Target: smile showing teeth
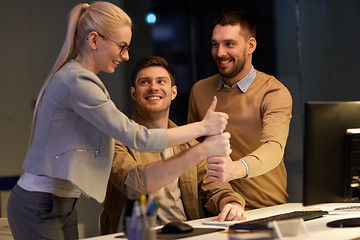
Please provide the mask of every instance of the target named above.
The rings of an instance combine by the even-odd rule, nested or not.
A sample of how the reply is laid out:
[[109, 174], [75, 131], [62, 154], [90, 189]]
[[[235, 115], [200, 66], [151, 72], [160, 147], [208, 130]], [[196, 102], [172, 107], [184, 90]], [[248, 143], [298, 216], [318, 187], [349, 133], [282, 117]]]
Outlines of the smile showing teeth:
[[226, 64], [230, 62], [230, 60], [219, 60], [219, 63], [222, 64]]
[[148, 97], [145, 99], [150, 100], [159, 100], [162, 98], [158, 97]]
[[113, 63], [118, 64], [116, 65], [120, 64], [120, 62], [115, 60], [114, 59]]

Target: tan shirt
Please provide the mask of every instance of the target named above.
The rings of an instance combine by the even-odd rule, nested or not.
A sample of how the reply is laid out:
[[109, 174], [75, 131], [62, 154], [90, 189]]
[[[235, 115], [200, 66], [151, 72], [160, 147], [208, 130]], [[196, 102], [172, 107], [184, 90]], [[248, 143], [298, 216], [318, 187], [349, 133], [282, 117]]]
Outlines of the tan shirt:
[[287, 181], [287, 176], [283, 156], [288, 135], [290, 122], [292, 115], [292, 98], [287, 88], [272, 76], [256, 71], [256, 77], [245, 93], [238, 88], [229, 88], [223, 87], [217, 92], [220, 75], [215, 75], [206, 79], [198, 81], [192, 89], [189, 102], [189, 122], [193, 122], [201, 120], [205, 115], [208, 108], [214, 96], [217, 96], [218, 102], [216, 107], [216, 111], [226, 112], [229, 116], [228, 124], [226, 129], [231, 135], [230, 142], [232, 150], [231, 157], [234, 160], [243, 159], [249, 167], [248, 178], [234, 180], [230, 182], [235, 191], [236, 191], [246, 199], [246, 209], [253, 209], [285, 203], [288, 196], [286, 191]]
[[[156, 225], [162, 225], [167, 223], [171, 221], [177, 220], [186, 221], [186, 217], [184, 207], [181, 198], [181, 192], [179, 186], [179, 178], [176, 178], [175, 180], [164, 187], [158, 190], [157, 192], [159, 199], [159, 206], [156, 221]], [[160, 154], [161, 160], [168, 159], [174, 155], [172, 148], [167, 148], [164, 152]]]
[[[160, 161], [159, 153], [150, 153], [138, 152], [125, 146], [119, 142], [115, 143], [115, 154], [109, 181], [105, 200], [103, 206], [103, 211], [100, 217], [100, 222], [101, 234], [115, 233], [117, 229], [121, 215], [127, 199], [139, 199], [142, 194], [147, 194], [146, 187], [145, 165], [149, 163]], [[229, 197], [229, 201], [236, 201], [245, 206], [245, 201], [239, 194], [235, 193], [229, 183], [221, 184], [215, 183], [210, 181], [206, 171], [206, 160], [205, 160], [180, 176], [178, 182], [181, 195], [181, 200], [183, 204], [186, 217], [186, 220], [199, 219], [198, 195], [200, 194], [206, 201], [205, 207], [211, 212], [215, 214], [219, 214], [219, 204], [222, 198]], [[175, 155], [198, 143], [194, 140], [184, 144], [172, 148]], [[146, 125], [139, 117], [136, 112], [132, 119], [141, 124]], [[169, 128], [177, 126], [169, 120]]]

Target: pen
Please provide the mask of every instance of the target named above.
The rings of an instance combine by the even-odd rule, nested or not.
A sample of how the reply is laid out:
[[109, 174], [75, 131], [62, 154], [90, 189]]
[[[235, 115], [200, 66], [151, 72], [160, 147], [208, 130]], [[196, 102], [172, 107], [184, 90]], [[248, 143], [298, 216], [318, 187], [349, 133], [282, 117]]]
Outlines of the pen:
[[148, 216], [154, 216], [155, 213], [157, 209], [158, 204], [156, 203], [158, 202], [153, 202], [149, 205], [148, 210]]
[[147, 210], [146, 195], [142, 195], [140, 198], [141, 217], [142, 223], [140, 234], [141, 234], [141, 239], [145, 239], [145, 238], [148, 233], [149, 228], [150, 228], [147, 216]]
[[157, 199], [155, 194], [151, 193], [153, 194], [150, 194], [148, 199], [147, 206], [147, 215], [150, 216], [154, 216], [157, 209], [158, 205]]
[[146, 211], [147, 207], [146, 200], [146, 195], [141, 195], [140, 200], [141, 214], [144, 216], [146, 216]]
[[138, 218], [138, 216], [139, 218], [141, 214], [140, 205], [139, 207], [139, 202], [137, 201], [135, 201], [134, 204], [131, 218], [134, 219]]

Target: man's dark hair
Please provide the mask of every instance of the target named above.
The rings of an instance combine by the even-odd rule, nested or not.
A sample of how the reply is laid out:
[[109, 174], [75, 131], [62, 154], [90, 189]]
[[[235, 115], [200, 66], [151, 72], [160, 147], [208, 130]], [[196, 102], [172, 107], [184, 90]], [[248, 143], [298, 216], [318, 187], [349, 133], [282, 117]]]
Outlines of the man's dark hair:
[[215, 20], [215, 22], [214, 26], [218, 25], [218, 24], [222, 26], [231, 25], [233, 26], [238, 25], [243, 28], [249, 33], [249, 37], [253, 37], [256, 38], [256, 24], [252, 17], [245, 12], [238, 10], [234, 11], [228, 12], [222, 16]]
[[174, 86], [175, 84], [175, 72], [173, 68], [170, 65], [164, 58], [157, 56], [148, 56], [138, 61], [135, 66], [133, 70], [131, 80], [132, 78], [132, 86], [135, 87], [136, 79], [138, 73], [143, 69], [153, 66], [159, 66], [165, 68], [169, 74], [171, 82], [171, 86]]

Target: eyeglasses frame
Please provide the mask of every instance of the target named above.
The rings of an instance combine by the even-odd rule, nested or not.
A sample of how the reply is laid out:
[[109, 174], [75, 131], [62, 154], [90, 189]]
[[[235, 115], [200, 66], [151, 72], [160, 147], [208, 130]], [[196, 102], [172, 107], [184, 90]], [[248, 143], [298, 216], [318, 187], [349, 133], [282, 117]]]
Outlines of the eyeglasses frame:
[[125, 43], [120, 43], [112, 39], [102, 35], [103, 34], [97, 33], [100, 37], [104, 39], [112, 42], [117, 45], [120, 49], [120, 53], [118, 54], [122, 55], [124, 52], [124, 50], [129, 51], [131, 46], [132, 45], [129, 45]]

